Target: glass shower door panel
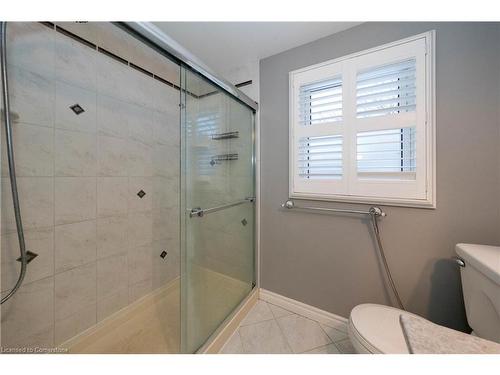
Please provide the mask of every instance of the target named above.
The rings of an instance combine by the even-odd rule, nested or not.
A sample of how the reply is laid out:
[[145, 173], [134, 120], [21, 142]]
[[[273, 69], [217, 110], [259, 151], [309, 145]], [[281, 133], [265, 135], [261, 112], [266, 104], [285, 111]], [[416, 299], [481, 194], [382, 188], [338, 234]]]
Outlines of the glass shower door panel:
[[187, 90], [195, 93], [185, 96], [186, 144], [186, 155], [188, 198], [195, 207], [212, 207], [221, 205], [254, 195], [253, 152], [253, 112], [221, 91], [210, 85], [209, 89], [204, 87], [208, 84], [192, 73], [187, 72]]
[[253, 112], [249, 109], [197, 75], [187, 70], [183, 70], [183, 107], [182, 172], [183, 176], [182, 193], [183, 216], [182, 221], [182, 270], [181, 274], [183, 319], [182, 330], [183, 352], [196, 352], [217, 328], [250, 292], [254, 282], [254, 203]]
[[253, 254], [254, 242], [254, 204], [244, 204], [210, 214], [200, 218], [193, 218], [188, 228], [187, 259], [187, 269], [188, 277], [184, 286], [187, 290], [187, 306], [185, 318], [187, 326], [186, 335], [186, 344], [188, 353], [196, 351], [248, 294], [252, 289], [254, 278], [254, 258]]

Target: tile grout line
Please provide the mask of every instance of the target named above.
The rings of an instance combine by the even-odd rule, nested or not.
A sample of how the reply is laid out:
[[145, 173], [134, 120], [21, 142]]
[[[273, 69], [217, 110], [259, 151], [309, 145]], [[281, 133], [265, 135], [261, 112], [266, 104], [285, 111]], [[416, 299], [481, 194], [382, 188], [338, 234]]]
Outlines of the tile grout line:
[[[55, 228], [56, 220], [56, 196], [55, 192], [56, 184], [55, 169], [56, 147], [55, 125], [56, 121], [56, 84], [54, 79], [53, 86], [52, 119], [52, 164], [53, 170], [51, 180], [52, 178], [53, 218], [53, 225], [52, 230], [53, 244], [52, 253], [53, 269], [52, 273], [53, 281], [53, 333], [52, 331], [53, 338], [52, 345], [56, 347], [56, 274], [56, 232]], [[55, 79], [56, 51], [55, 31], [51, 32], [53, 56], [52, 57], [52, 74]]]
[[130, 304], [132, 298], [130, 278], [131, 278], [131, 274], [130, 269], [132, 265], [131, 258], [130, 260], [131, 246], [129, 240], [130, 216], [130, 201], [129, 197], [130, 193], [130, 154], [129, 152], [131, 143], [130, 142], [130, 128], [132, 125], [131, 121], [128, 121], [126, 127], [127, 125], [126, 134], [126, 146], [127, 150], [126, 157], [126, 164], [127, 194], [126, 206], [127, 218], [126, 228], [127, 244], [127, 254], [126, 258], [127, 262], [127, 303]]
[[[292, 348], [288, 340], [288, 339], [284, 333], [282, 328], [277, 319], [275, 317], [274, 319], [275, 321], [283, 338], [289, 349], [291, 354], [296, 354]], [[274, 316], [273, 312], [272, 311], [269, 306], [268, 307], [271, 311], [272, 315]], [[267, 304], [267, 303], [265, 300], [264, 302]]]
[[[249, 354], [245, 348], [244, 344], [240, 331], [240, 327], [238, 327], [236, 331], [236, 335], [237, 333], [241, 344], [243, 353], [245, 354]], [[226, 344], [224, 346], [228, 343], [226, 341]], [[232, 354], [234, 353], [229, 353]]]
[[[55, 85], [58, 82], [68, 86], [71, 86], [78, 89], [89, 92], [93, 91], [87, 86], [83, 86], [79, 83], [72, 82], [67, 80], [63, 78], [56, 78], [55, 68], [53, 74], [51, 74], [51, 77], [46, 77], [42, 75], [38, 72], [33, 71], [23, 66], [19, 66], [15, 63], [10, 62], [9, 65], [20, 71], [32, 74], [40, 77], [46, 80], [53, 80]], [[133, 101], [121, 98], [118, 98], [103, 92], [99, 92], [96, 85], [96, 90], [98, 95], [113, 99], [125, 104], [137, 106], [150, 111], [154, 111], [159, 112], [163, 114], [170, 114], [170, 112], [162, 110], [163, 107], [157, 108], [153, 106], [149, 107], [147, 105]], [[50, 127], [48, 126], [36, 123], [26, 123], [29, 124], [44, 127]], [[169, 88], [176, 89], [175, 88], [168, 85]], [[97, 65], [97, 58], [96, 63]]]
[[[318, 324], [320, 328], [324, 335], [328, 338], [329, 342], [327, 344], [319, 345], [299, 353], [295, 353], [292, 349], [288, 340], [274, 312], [270, 309], [273, 316], [273, 319], [267, 319], [257, 322], [246, 325], [240, 325], [237, 330], [243, 350], [244, 350], [245, 354], [249, 354], [245, 348], [244, 341], [241, 336], [240, 327], [247, 327], [269, 321], [274, 320], [278, 326], [281, 334], [284, 339], [286, 344], [293, 354], [307, 354], [307, 352], [324, 347], [332, 345], [335, 347], [339, 354], [346, 354], [339, 347], [336, 343], [343, 341], [348, 339], [348, 337], [341, 340], [334, 341], [327, 333], [323, 327], [321, 322], [306, 317], [296, 313], [290, 312], [290, 314], [279, 318], [283, 318], [292, 315], [296, 315], [305, 319], [309, 320]], [[333, 327], [329, 327], [337, 331], [346, 334], [342, 331]], [[271, 303], [261, 300], [268, 305]], [[273, 305], [281, 308], [280, 306], [272, 304]], [[331, 354], [337, 354], [336, 352]], [[283, 310], [290, 311], [285, 309]]]
[[97, 100], [98, 82], [98, 76], [97, 59], [94, 55], [96, 68], [95, 71], [95, 80], [96, 84], [94, 93], [95, 106], [94, 121], [95, 129], [95, 133], [93, 136], [95, 144], [96, 155], [95, 163], [95, 167], [94, 165], [96, 175], [95, 180], [95, 249], [95, 268], [96, 272], [95, 287], [95, 321], [94, 325], [98, 323], [98, 268], [97, 245], [98, 243], [97, 232], [98, 220], [97, 222], [98, 214], [98, 179], [97, 175], [98, 161], [97, 141], [98, 135], [97, 136], [98, 118], [98, 104]]
[[240, 323], [239, 327], [247, 327], [249, 326], [258, 324], [266, 322], [273, 320], [275, 320], [274, 315], [272, 318], [260, 320], [256, 322], [245, 324], [243, 325]]
[[[315, 321], [319, 326], [321, 330], [326, 336], [330, 341], [330, 343], [329, 344], [318, 346], [307, 351], [309, 351], [317, 349], [321, 347], [327, 346], [333, 344], [336, 349], [341, 353], [341, 352], [337, 346], [336, 347], [335, 342], [328, 334], [324, 329], [322, 324], [320, 322], [316, 321]], [[331, 327], [329, 327], [333, 329], [335, 328]], [[305, 353], [304, 351], [303, 353]]]
[[[332, 344], [334, 345], [341, 355], [342, 354], [346, 354], [342, 352], [342, 351], [333, 339], [331, 339]], [[326, 335], [330, 338], [328, 334], [326, 332], [320, 322], [319, 324], [320, 326], [323, 331]], [[344, 339], [336, 341], [339, 342], [344, 340], [346, 339]], [[337, 330], [338, 331], [344, 333], [343, 331]], [[331, 327], [329, 328], [336, 329], [332, 327]], [[346, 337], [349, 338], [349, 336]]]

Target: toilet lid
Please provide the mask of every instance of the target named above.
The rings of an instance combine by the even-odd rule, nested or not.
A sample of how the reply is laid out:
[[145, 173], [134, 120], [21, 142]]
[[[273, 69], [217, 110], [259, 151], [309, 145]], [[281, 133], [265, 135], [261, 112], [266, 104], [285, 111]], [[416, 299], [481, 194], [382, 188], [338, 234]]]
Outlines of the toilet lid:
[[386, 306], [374, 304], [363, 304], [357, 306], [351, 311], [350, 318], [350, 327], [355, 339], [371, 353], [379, 353], [398, 354], [396, 353], [408, 354], [409, 352], [399, 320], [401, 314], [417, 316], [402, 310]]

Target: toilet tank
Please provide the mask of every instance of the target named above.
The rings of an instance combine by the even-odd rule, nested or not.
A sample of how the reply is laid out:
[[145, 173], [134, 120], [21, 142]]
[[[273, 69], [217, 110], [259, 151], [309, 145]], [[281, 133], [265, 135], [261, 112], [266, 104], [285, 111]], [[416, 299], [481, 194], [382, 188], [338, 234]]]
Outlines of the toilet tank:
[[456, 244], [456, 252], [463, 261], [465, 265], [461, 267], [461, 275], [464, 299], [468, 323], [472, 328], [475, 334], [479, 337], [500, 343], [500, 247], [496, 246], [492, 246], [471, 244]]

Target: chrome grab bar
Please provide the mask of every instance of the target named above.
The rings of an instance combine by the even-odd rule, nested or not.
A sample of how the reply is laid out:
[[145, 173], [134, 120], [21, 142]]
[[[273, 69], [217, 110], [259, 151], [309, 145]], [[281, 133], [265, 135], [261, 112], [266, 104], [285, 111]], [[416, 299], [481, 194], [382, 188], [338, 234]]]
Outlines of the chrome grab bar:
[[387, 215], [379, 206], [372, 206], [366, 211], [350, 209], [324, 208], [319, 207], [301, 206], [296, 206], [293, 200], [289, 199], [281, 205], [283, 208], [290, 209], [299, 209], [326, 212], [342, 213], [353, 214], [368, 215], [370, 219], [377, 243], [377, 247], [386, 272], [387, 278], [398, 304], [401, 309], [406, 310], [404, 305], [401, 299], [391, 273], [381, 239], [378, 223], [378, 219]]
[[465, 262], [461, 257], [457, 256], [451, 258], [461, 267], [465, 267], [466, 266]]
[[193, 208], [188, 210], [190, 218], [195, 217], [202, 217], [208, 214], [226, 209], [232, 207], [247, 203], [252, 203], [255, 201], [255, 197], [247, 197], [245, 199], [224, 205], [214, 207], [205, 209], [200, 208], [200, 207]]
[[319, 211], [328, 212], [333, 212], [354, 214], [369, 215], [373, 215], [379, 217], [385, 217], [386, 213], [378, 206], [373, 206], [367, 211], [356, 210], [348, 209], [326, 208], [305, 206], [296, 206], [293, 200], [290, 199], [280, 206], [288, 209], [298, 209]]

